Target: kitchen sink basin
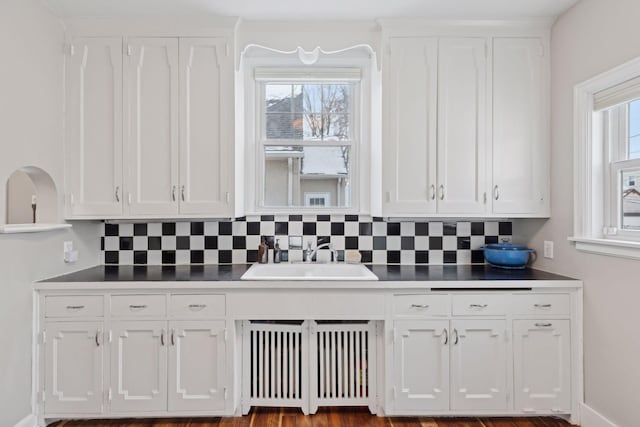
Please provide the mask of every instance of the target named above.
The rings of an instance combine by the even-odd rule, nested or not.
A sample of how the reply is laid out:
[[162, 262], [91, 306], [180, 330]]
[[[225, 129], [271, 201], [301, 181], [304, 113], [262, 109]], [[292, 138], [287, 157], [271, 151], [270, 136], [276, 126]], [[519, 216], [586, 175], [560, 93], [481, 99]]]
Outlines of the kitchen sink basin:
[[246, 271], [241, 278], [243, 280], [266, 281], [372, 281], [377, 281], [378, 277], [365, 266], [360, 264], [326, 263], [282, 263], [280, 264], [255, 264]]

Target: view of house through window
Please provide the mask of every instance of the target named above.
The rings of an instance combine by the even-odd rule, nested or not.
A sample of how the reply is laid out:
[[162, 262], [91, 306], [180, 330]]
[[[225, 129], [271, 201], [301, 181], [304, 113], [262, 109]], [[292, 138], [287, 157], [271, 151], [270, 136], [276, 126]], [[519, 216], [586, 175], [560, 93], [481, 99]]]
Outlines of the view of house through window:
[[262, 143], [264, 151], [264, 205], [271, 207], [305, 207], [318, 208], [337, 207], [346, 208], [351, 206], [350, 176], [352, 172], [352, 149], [355, 141], [352, 134], [353, 114], [351, 106], [354, 84], [330, 82], [320, 83], [267, 83], [263, 84], [263, 131]]

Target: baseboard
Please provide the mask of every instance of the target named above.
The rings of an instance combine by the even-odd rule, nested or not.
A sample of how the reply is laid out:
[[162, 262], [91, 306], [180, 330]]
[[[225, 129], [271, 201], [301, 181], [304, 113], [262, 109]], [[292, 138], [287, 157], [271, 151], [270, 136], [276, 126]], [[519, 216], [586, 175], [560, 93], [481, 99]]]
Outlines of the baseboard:
[[17, 423], [14, 427], [37, 427], [37, 420], [35, 415], [31, 414], [29, 414]]
[[581, 405], [581, 426], [584, 427], [619, 427], [583, 402]]

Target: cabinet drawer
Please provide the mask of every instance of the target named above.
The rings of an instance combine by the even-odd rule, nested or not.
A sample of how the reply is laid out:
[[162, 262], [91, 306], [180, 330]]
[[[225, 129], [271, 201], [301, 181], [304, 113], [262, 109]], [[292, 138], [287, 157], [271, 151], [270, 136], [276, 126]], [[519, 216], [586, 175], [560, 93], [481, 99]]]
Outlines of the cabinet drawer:
[[200, 318], [205, 318], [224, 317], [226, 313], [225, 306], [225, 295], [205, 295], [200, 294], [196, 295], [170, 295], [169, 315], [175, 317]]
[[514, 314], [538, 315], [542, 314], [559, 315], [564, 314], [569, 315], [571, 312], [571, 299], [569, 294], [537, 294], [533, 295], [513, 295], [513, 306]]
[[509, 295], [501, 294], [496, 295], [490, 294], [465, 294], [463, 295], [453, 295], [452, 303], [453, 305], [453, 315], [477, 315], [481, 316], [492, 315], [506, 315]]
[[445, 295], [406, 294], [408, 295], [393, 295], [393, 315], [396, 317], [410, 317], [415, 318], [437, 316], [447, 316], [450, 312], [450, 297]]
[[104, 312], [103, 296], [99, 295], [92, 295], [90, 296], [49, 296], [45, 297], [45, 317], [102, 317]]
[[111, 297], [111, 313], [112, 317], [147, 317], [151, 316], [158, 317], [166, 315], [166, 299], [165, 295], [115, 295]]

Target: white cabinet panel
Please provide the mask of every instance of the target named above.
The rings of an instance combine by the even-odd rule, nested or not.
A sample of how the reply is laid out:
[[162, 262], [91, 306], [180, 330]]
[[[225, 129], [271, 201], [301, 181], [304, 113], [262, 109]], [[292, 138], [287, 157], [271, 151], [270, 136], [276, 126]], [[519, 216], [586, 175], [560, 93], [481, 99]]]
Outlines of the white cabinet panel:
[[226, 374], [225, 351], [225, 321], [175, 321], [170, 323], [171, 337], [171, 347], [169, 361], [169, 384], [168, 407], [169, 411], [223, 411], [225, 406], [225, 378]]
[[102, 326], [102, 322], [50, 322], [45, 325], [45, 388], [45, 412], [51, 414], [76, 413], [87, 413], [100, 414], [103, 409], [103, 360], [104, 356]]
[[486, 172], [487, 151], [486, 146], [486, 128], [487, 78], [486, 63], [487, 47], [485, 38], [443, 38], [439, 42], [438, 77], [438, 212], [450, 214], [479, 214], [485, 212]]
[[396, 411], [420, 411], [449, 410], [449, 357], [448, 332], [449, 322], [445, 320], [439, 321], [418, 320], [414, 321], [394, 321], [394, 345], [393, 350], [395, 402]]
[[131, 321], [127, 322], [113, 322], [112, 327], [113, 340], [111, 350], [111, 380], [112, 394], [111, 411], [116, 412], [141, 412], [166, 410], [167, 402], [167, 342], [166, 321]]
[[122, 57], [122, 38], [77, 38], [72, 41], [66, 61], [66, 132], [65, 136], [67, 211], [67, 217], [98, 215], [110, 216], [122, 214], [123, 201], [122, 162], [123, 139], [122, 128], [122, 100], [123, 80]]
[[180, 40], [180, 214], [207, 214], [232, 216], [231, 188], [233, 179], [233, 122], [234, 118], [233, 97], [233, 67], [230, 56], [226, 52], [226, 43], [224, 38], [185, 38]]
[[451, 381], [452, 397], [451, 408], [455, 410], [507, 410], [507, 355], [506, 320], [475, 320], [452, 320], [451, 349]]
[[126, 92], [128, 177], [127, 181], [129, 210], [131, 215], [174, 215], [178, 213], [178, 86], [179, 79], [178, 56], [178, 38], [137, 38], [128, 40], [126, 68]]
[[515, 405], [516, 409], [527, 413], [544, 412], [553, 412], [562, 413], [569, 412], [571, 408], [571, 361], [570, 320], [515, 320], [514, 325], [514, 361]]
[[548, 124], [546, 117], [548, 113], [548, 90], [546, 73], [547, 61], [544, 55], [542, 40], [538, 38], [496, 38], [493, 44], [493, 212], [497, 214], [544, 214], [548, 200], [547, 191], [548, 181], [547, 148], [549, 143]]
[[427, 38], [391, 38], [390, 43], [390, 52], [384, 90], [384, 103], [386, 123], [385, 136], [383, 147], [383, 190], [385, 194], [383, 207], [385, 215], [401, 215], [436, 213], [436, 141], [438, 49], [437, 39]]

